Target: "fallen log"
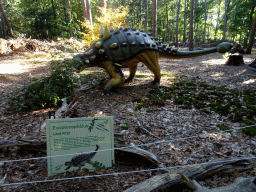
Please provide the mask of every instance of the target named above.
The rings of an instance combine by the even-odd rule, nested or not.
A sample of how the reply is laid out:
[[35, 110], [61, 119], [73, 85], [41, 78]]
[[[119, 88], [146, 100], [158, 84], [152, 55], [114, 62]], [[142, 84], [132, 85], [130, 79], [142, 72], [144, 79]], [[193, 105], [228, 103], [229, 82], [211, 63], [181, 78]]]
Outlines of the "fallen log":
[[194, 192], [255, 192], [256, 190], [256, 178], [250, 177], [252, 178], [246, 178], [240, 177], [235, 179], [235, 182], [229, 185], [222, 187], [215, 188], [213, 189], [209, 189], [205, 187], [202, 187], [197, 181], [189, 179], [189, 178], [184, 175], [182, 175], [182, 181], [188, 188]]
[[194, 165], [183, 168], [176, 170], [169, 170], [169, 172], [165, 174], [155, 176], [126, 190], [125, 192], [156, 192], [173, 191], [177, 191], [182, 189], [187, 186], [182, 182], [181, 175], [185, 175], [189, 178], [195, 180], [202, 180], [212, 176], [219, 173], [225, 174], [226, 173], [231, 173], [235, 171], [239, 171], [239, 172], [248, 170], [253, 168], [253, 161], [247, 158], [242, 158], [240, 159], [230, 159], [223, 161], [216, 162], [212, 162], [206, 165]]

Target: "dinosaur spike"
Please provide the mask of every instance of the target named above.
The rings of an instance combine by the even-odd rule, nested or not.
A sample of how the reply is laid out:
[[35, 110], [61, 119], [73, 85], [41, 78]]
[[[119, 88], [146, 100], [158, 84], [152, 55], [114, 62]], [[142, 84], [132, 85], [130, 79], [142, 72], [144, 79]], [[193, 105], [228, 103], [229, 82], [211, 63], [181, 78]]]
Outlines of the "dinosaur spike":
[[123, 27], [121, 25], [120, 30], [123, 30]]
[[124, 47], [128, 46], [127, 45], [126, 41], [125, 43], [124, 41], [121, 45]]
[[136, 42], [132, 42], [131, 45], [131, 46], [135, 46], [136, 44]]
[[127, 31], [128, 30], [128, 26], [125, 26], [124, 31]]
[[96, 56], [94, 55], [90, 57], [90, 60], [93, 61], [96, 59]]
[[138, 31], [143, 32], [144, 32], [144, 29], [141, 29]]
[[107, 26], [105, 26], [103, 37], [104, 40], [108, 39], [111, 35], [111, 34]]
[[104, 32], [104, 28], [102, 24], [101, 26], [100, 37], [103, 37]]
[[137, 30], [136, 27], [133, 27], [132, 30], [135, 31]]
[[118, 47], [117, 43], [114, 43], [109, 46], [111, 47], [109, 48], [114, 49]]
[[138, 31], [134, 33], [137, 35], [139, 35], [141, 33]]
[[117, 63], [113, 63], [114, 65], [118, 67], [122, 67], [123, 66]]
[[144, 42], [141, 42], [140, 45], [143, 46], [145, 45]]
[[100, 49], [98, 53], [101, 55], [105, 53], [105, 50], [104, 49]]
[[110, 32], [113, 32], [114, 30], [113, 26], [110, 27]]
[[117, 26], [114, 31], [114, 33], [118, 33], [119, 32], [119, 28]]
[[90, 49], [86, 51], [85, 54], [86, 55], [92, 55], [94, 51], [92, 50], [94, 49]]
[[99, 41], [95, 43], [95, 47], [98, 49], [100, 49], [102, 47], [102, 43]]

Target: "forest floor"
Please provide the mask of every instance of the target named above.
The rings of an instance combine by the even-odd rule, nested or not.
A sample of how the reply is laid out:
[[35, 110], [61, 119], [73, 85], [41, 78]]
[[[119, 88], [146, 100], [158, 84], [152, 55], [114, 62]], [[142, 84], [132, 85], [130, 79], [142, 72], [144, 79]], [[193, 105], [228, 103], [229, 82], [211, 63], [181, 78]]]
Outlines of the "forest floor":
[[[227, 118], [216, 113], [206, 114], [194, 108], [186, 109], [174, 104], [173, 99], [168, 99], [162, 107], [155, 106], [136, 110], [137, 104], [133, 99], [144, 98], [153, 87], [151, 83], [153, 75], [144, 65], [139, 64], [137, 75], [131, 83], [122, 85], [115, 89], [112, 95], [103, 96], [101, 92], [107, 80], [102, 70], [98, 68], [91, 68], [84, 70], [89, 73], [93, 73], [102, 77], [102, 81], [85, 92], [79, 92], [78, 103], [68, 117], [97, 116], [114, 116], [114, 132], [123, 135], [121, 139], [115, 141], [115, 147], [153, 143], [159, 141], [164, 142], [141, 147], [157, 156], [162, 167], [170, 167], [195, 164], [226, 159], [236, 157], [256, 157], [256, 137], [247, 135], [238, 130], [218, 134], [212, 132], [221, 131], [218, 125], [224, 125], [233, 128], [243, 127], [244, 124], [231, 122]], [[0, 57], [0, 140], [20, 140], [43, 119], [47, 119], [47, 112], [54, 109], [44, 109], [21, 113], [13, 113], [9, 111], [6, 102], [8, 98], [12, 93], [20, 88], [26, 83], [31, 82], [34, 77], [38, 78], [50, 75], [49, 61], [66, 57], [70, 58], [73, 54], [62, 52], [55, 54], [44, 52], [23, 52]], [[226, 61], [218, 52], [203, 56], [178, 60], [160, 59], [161, 73], [169, 75], [162, 75], [161, 86], [171, 87], [172, 83], [171, 79], [175, 76], [181, 76], [185, 78], [196, 77], [199, 81], [216, 86], [226, 86], [232, 89], [242, 90], [247, 89], [256, 89], [256, 72], [243, 66], [230, 66], [224, 65]], [[69, 172], [55, 176], [47, 177], [47, 163], [44, 159], [19, 162], [0, 163], [0, 179], [5, 183], [14, 183], [53, 179], [122, 172], [143, 170], [158, 167], [151, 164], [146, 164], [138, 159], [132, 162], [124, 160], [117, 160], [114, 168], [90, 172], [84, 169], [80, 171]], [[151, 177], [165, 171], [153, 171], [96, 177], [63, 181], [8, 186], [2, 188], [6, 191], [122, 191]], [[256, 176], [256, 168], [243, 172], [236, 172], [229, 174], [219, 174], [198, 182], [204, 186], [213, 188], [230, 184], [238, 177], [249, 177]], [[21, 153], [4, 152], [0, 154], [0, 161], [47, 156], [45, 152], [30, 153], [26, 152]], [[250, 64], [256, 57], [256, 51], [249, 55], [244, 55], [244, 64]], [[214, 133], [208, 135], [182, 140], [178, 139], [207, 133]], [[138, 127], [143, 127], [149, 130], [154, 136], [148, 134], [142, 131], [138, 131]], [[125, 77], [128, 77], [128, 70], [124, 70]]]

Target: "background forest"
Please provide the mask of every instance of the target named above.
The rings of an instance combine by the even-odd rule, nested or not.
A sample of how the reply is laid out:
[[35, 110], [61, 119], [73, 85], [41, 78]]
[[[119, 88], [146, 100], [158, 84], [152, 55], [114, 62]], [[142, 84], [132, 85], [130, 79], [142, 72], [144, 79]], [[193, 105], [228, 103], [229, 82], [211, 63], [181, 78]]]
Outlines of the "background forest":
[[[28, 38], [47, 39], [53, 39], [59, 37], [71, 37], [83, 38], [82, 34], [90, 33], [83, 23], [85, 18], [96, 26], [99, 22], [98, 18], [107, 16], [99, 8], [104, 8], [121, 11], [120, 13], [125, 12], [125, 6], [128, 10], [126, 20], [126, 24], [132, 27], [139, 27], [151, 33], [155, 26], [156, 32], [156, 36], [163, 41], [176, 42], [188, 42], [190, 28], [189, 24], [192, 16], [193, 20], [194, 41], [198, 44], [221, 40], [232, 41], [246, 45], [248, 43], [255, 15], [255, 6], [256, 4], [254, 0], [157, 0], [102, 0], [8, 0], [0, 0], [1, 5], [0, 30], [0, 37], [5, 38], [8, 36], [20, 36]], [[13, 33], [9, 30], [4, 21], [4, 11]], [[194, 14], [191, 15], [191, 3], [194, 3]], [[153, 25], [153, 18], [156, 18], [157, 22]], [[108, 22], [111, 23], [111, 17], [107, 17]], [[154, 17], [155, 9], [157, 14]]]

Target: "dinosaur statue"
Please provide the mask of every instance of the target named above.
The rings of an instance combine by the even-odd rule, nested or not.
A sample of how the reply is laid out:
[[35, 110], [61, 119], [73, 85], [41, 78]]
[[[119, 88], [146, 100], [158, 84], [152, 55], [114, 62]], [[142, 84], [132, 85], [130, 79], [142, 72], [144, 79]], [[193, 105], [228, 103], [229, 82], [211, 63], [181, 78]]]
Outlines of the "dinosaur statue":
[[99, 150], [99, 145], [96, 145], [96, 147], [95, 151], [88, 154], [83, 154], [76, 156], [71, 159], [71, 161], [69, 161], [65, 162], [65, 166], [69, 166], [65, 169], [67, 170], [71, 168], [71, 166], [78, 167], [79, 167], [79, 170], [81, 170], [81, 167], [85, 165], [85, 163], [88, 163], [92, 165], [94, 163], [90, 160], [96, 155], [98, 148]]
[[[76, 61], [75, 67], [79, 72], [88, 67], [95, 67], [95, 66], [103, 68], [109, 75], [111, 79], [109, 81], [102, 92], [106, 95], [111, 93], [112, 88], [124, 82], [130, 82], [134, 78], [139, 62], [143, 62], [154, 75], [154, 84], [159, 84], [161, 76], [160, 73], [160, 67], [158, 62], [159, 58], [177, 59], [182, 58], [194, 57], [216, 52], [224, 53], [228, 51], [232, 48], [232, 43], [224, 42], [215, 47], [203, 50], [189, 51], [180, 51], [167, 45], [158, 42], [155, 37], [153, 37], [145, 32], [127, 27], [121, 28], [116, 27], [115, 29], [111, 26], [109, 31], [106, 25], [105, 29], [101, 25], [101, 39], [93, 43], [91, 47], [87, 49], [84, 53], [73, 56]], [[130, 76], [124, 81], [124, 77], [121, 68], [129, 68]]]

